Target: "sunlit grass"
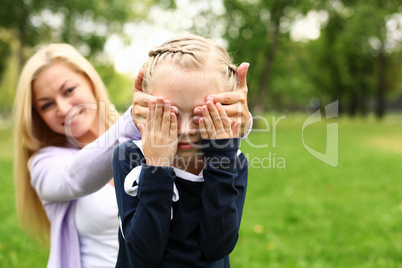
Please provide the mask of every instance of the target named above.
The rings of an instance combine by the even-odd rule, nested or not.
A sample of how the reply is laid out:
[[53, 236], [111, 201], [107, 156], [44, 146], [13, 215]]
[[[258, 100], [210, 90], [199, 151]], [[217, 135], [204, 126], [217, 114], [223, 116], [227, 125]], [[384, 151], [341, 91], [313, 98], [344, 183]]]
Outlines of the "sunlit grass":
[[[274, 267], [399, 267], [402, 263], [402, 167], [402, 151], [398, 150], [402, 140], [402, 116], [387, 117], [382, 123], [375, 119], [355, 119], [347, 118], [314, 124], [304, 128], [304, 144], [324, 154], [326, 147], [326, 123], [339, 123], [339, 162], [337, 167], [329, 166], [313, 156], [305, 149], [302, 139], [302, 126], [307, 115], [288, 116], [277, 123], [274, 138], [272, 114], [267, 118], [271, 128], [269, 132], [251, 133], [248, 140], [242, 141], [242, 150], [248, 157], [250, 164], [248, 190], [238, 244], [230, 257], [232, 267], [260, 268]], [[12, 150], [10, 130], [1, 130], [0, 135], [0, 165], [1, 171], [0, 204], [0, 267], [45, 267], [48, 251], [40, 247], [22, 232], [18, 226], [15, 214], [14, 193], [12, 178]]]
[[[242, 150], [252, 157], [263, 157], [274, 151], [286, 160], [286, 169], [252, 167], [249, 172], [249, 183], [239, 242], [231, 257], [232, 267], [396, 267], [402, 263], [402, 198], [400, 192], [402, 185], [402, 171], [399, 167], [402, 160], [402, 151], [392, 150], [402, 139], [402, 125], [401, 116], [392, 121], [378, 122], [376, 120], [351, 122], [349, 118], [339, 119], [339, 163], [337, 167], [331, 167], [309, 154], [302, 144], [302, 122], [283, 122], [283, 127], [278, 125], [277, 132], [278, 142], [276, 148], [255, 149], [243, 144]], [[325, 122], [312, 125], [305, 129], [305, 143], [318, 151], [325, 153], [326, 127]], [[271, 138], [272, 133], [264, 134], [251, 134], [250, 138], [258, 143]], [[384, 143], [376, 143], [372, 140], [379, 140]]]

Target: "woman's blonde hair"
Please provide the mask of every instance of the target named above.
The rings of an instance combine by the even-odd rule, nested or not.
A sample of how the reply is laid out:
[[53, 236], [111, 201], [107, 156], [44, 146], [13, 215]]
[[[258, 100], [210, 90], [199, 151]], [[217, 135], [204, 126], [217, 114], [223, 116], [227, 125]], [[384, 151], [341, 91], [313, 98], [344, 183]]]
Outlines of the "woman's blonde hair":
[[143, 67], [144, 73], [142, 86], [143, 92], [149, 92], [150, 85], [152, 82], [153, 71], [158, 64], [165, 63], [172, 63], [185, 70], [197, 70], [212, 73], [216, 73], [224, 80], [226, 91], [233, 91], [237, 85], [237, 68], [232, 62], [230, 57], [225, 49], [217, 43], [210, 39], [194, 35], [183, 35], [170, 39], [162, 44], [163, 45], [155, 47], [148, 53], [149, 58]]
[[[19, 78], [13, 111], [14, 117], [14, 171], [17, 213], [21, 224], [24, 229], [35, 238], [46, 243], [49, 238], [50, 224], [38, 195], [31, 185], [28, 167], [28, 162], [32, 155], [42, 148], [49, 146], [67, 146], [68, 142], [67, 137], [53, 132], [41, 118], [34, 108], [32, 102], [32, 85], [35, 78], [47, 67], [56, 62], [64, 62], [69, 65], [72, 69], [85, 75], [92, 84], [97, 105], [102, 101], [107, 107], [111, 104], [105, 87], [100, 77], [92, 65], [74, 48], [67, 44], [51, 44], [42, 48], [29, 59], [25, 65]], [[105, 109], [106, 112], [98, 113], [100, 122], [104, 122], [107, 130], [112, 125], [119, 115], [116, 110]]]

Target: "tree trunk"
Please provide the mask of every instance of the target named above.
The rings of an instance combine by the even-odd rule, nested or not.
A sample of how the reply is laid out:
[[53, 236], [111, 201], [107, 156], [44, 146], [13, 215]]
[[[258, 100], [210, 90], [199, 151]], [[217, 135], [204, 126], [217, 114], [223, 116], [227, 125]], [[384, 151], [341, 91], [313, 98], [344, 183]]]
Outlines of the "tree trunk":
[[386, 71], [387, 63], [383, 48], [382, 47], [378, 57], [379, 70], [378, 77], [378, 81], [376, 105], [376, 109], [375, 113], [378, 118], [382, 118], [384, 116], [386, 107], [385, 106], [385, 102], [386, 82]]
[[272, 45], [266, 55], [263, 70], [260, 84], [257, 93], [255, 97], [255, 105], [253, 109], [253, 113], [257, 115], [258, 114], [262, 114], [265, 110], [265, 103], [269, 90], [269, 84], [273, 61], [275, 57], [279, 42], [279, 34], [280, 36], [279, 28], [279, 24], [276, 24], [275, 26]]
[[20, 9], [19, 12], [19, 21], [18, 25], [19, 39], [18, 58], [18, 69], [20, 72], [22, 68], [25, 61], [24, 53], [24, 49], [26, 42], [27, 37], [26, 35], [27, 15], [26, 9], [24, 4], [21, 3]]

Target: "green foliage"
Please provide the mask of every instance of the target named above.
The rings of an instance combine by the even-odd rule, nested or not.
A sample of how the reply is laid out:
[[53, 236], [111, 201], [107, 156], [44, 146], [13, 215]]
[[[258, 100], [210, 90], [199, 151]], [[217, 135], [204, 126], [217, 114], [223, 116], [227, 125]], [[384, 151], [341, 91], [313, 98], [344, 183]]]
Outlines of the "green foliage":
[[[344, 3], [339, 6], [323, 6], [329, 15], [329, 20], [326, 26], [322, 31], [319, 40], [310, 42], [309, 47], [313, 69], [308, 69], [306, 73], [314, 83], [316, 87], [321, 89], [322, 93], [326, 93], [334, 100], [340, 100], [341, 110], [353, 115], [357, 113], [367, 114], [369, 108], [368, 104], [371, 99], [375, 98], [377, 102], [384, 102], [386, 94], [395, 89], [392, 85], [401, 81], [400, 78], [388, 76], [389, 74], [401, 68], [400, 46], [391, 51], [386, 51], [387, 43], [386, 29], [387, 18], [395, 12], [400, 4], [398, 1], [376, 1], [372, 2], [362, 1], [355, 1], [351, 3]], [[375, 41], [378, 47], [374, 47], [369, 43]], [[395, 63], [396, 58], [399, 63]]]
[[[236, 59], [243, 61], [251, 62], [250, 71], [248, 77], [250, 107], [254, 110], [254, 106], [258, 106], [256, 112], [258, 113], [267, 106], [276, 109], [290, 108], [293, 106], [298, 106], [306, 100], [303, 98], [298, 98], [301, 94], [300, 88], [307, 84], [299, 74], [295, 78], [294, 73], [298, 71], [296, 66], [300, 45], [290, 43], [288, 32], [281, 30], [281, 24], [284, 18], [293, 19], [295, 9], [299, 13], [303, 13], [307, 11], [311, 5], [308, 1], [252, 1], [254, 2], [228, 0], [224, 2], [227, 12], [226, 18], [227, 22], [227, 31], [224, 37], [228, 41], [229, 45], [228, 50], [235, 52]], [[292, 93], [296, 93], [296, 96], [292, 97]], [[289, 96], [292, 100], [289, 104]]]
[[6, 55], [9, 55], [11, 51], [10, 44], [1, 39], [0, 40], [0, 81], [2, 77], [6, 68], [7, 59]]
[[133, 103], [132, 100], [133, 95], [132, 90], [135, 81], [132, 81], [126, 76], [115, 72], [113, 66], [109, 65], [100, 65], [95, 67], [98, 72], [108, 90], [111, 101], [119, 112], [123, 112]]
[[[91, 0], [3, 0], [0, 13], [0, 112], [9, 115], [18, 75], [27, 58], [31, 56], [37, 46], [49, 43], [69, 43], [75, 47], [93, 64], [97, 66], [112, 64], [105, 59], [103, 52], [105, 41], [113, 34], [118, 35], [127, 41], [128, 37], [124, 35], [123, 26], [126, 22], [146, 18], [150, 7], [156, 4], [160, 4], [167, 8], [174, 8], [174, 0]], [[113, 85], [121, 83], [124, 79], [109, 68], [108, 79], [113, 81]], [[116, 78], [109, 78], [115, 73]]]
[[[397, 45], [390, 49], [387, 38], [387, 22], [393, 14], [400, 14], [401, 6], [400, 1], [393, 0], [366, 1], [362, 0], [350, 1], [317, 1], [311, 0], [289, 1], [255, 1], [225, 0], [224, 3], [227, 13], [222, 16], [227, 28], [224, 38], [229, 42], [228, 50], [233, 52], [237, 61], [247, 61], [251, 63], [248, 78], [250, 108], [257, 113], [262, 110], [302, 109], [311, 98], [319, 98], [324, 103], [339, 100], [341, 111], [351, 114], [368, 114], [370, 101], [374, 99], [377, 103], [379, 117], [384, 111], [380, 111], [389, 93], [399, 87], [401, 83], [400, 69], [402, 65], [401, 44]], [[316, 40], [305, 42], [296, 42], [290, 38], [291, 25], [311, 10], [326, 12], [328, 19], [322, 26], [320, 37]]]

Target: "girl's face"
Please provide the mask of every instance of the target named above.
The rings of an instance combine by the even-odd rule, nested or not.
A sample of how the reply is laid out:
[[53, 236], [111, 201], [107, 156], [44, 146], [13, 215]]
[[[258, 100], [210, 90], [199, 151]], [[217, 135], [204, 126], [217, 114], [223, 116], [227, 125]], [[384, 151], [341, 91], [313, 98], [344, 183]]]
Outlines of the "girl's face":
[[61, 62], [57, 62], [45, 67], [39, 74], [32, 84], [33, 106], [44, 121], [55, 133], [66, 135], [84, 143], [90, 142], [98, 137], [97, 103], [92, 85], [88, 78], [84, 74], [74, 71], [68, 64]]
[[194, 121], [194, 116], [193, 111], [196, 106], [204, 105], [208, 95], [223, 91], [223, 85], [217, 76], [201, 71], [185, 71], [172, 64], [160, 64], [154, 70], [152, 76], [152, 80], [149, 87], [149, 93], [154, 96], [159, 96], [170, 101], [171, 105], [175, 106], [179, 109], [178, 120], [178, 141], [177, 156], [186, 161], [197, 158], [201, 156], [200, 141], [201, 137], [199, 131], [198, 125]]

